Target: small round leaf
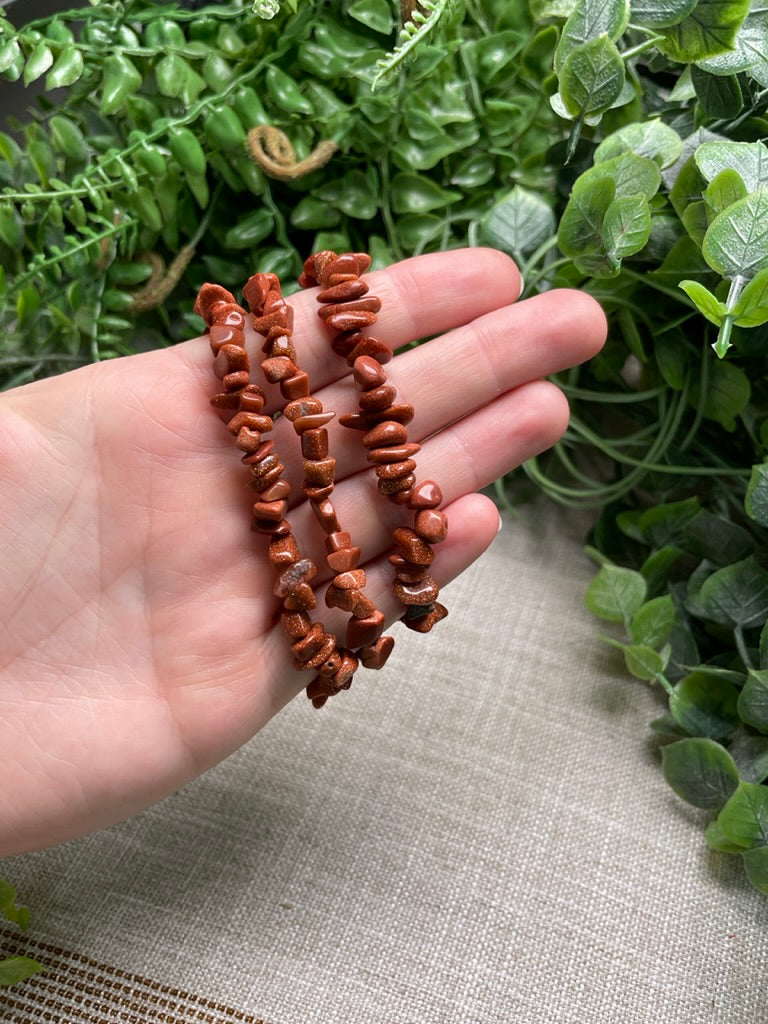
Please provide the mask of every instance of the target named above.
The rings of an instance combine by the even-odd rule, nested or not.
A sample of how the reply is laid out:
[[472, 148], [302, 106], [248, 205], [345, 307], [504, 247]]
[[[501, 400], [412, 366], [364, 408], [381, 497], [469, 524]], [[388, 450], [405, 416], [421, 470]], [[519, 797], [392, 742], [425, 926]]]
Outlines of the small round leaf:
[[644, 195], [620, 196], [611, 203], [606, 212], [602, 229], [603, 240], [607, 253], [619, 259], [632, 255], [640, 251], [647, 243], [651, 229], [651, 216], [649, 204]]
[[768, 733], [768, 670], [749, 670], [746, 682], [739, 695], [738, 702], [738, 710], [742, 720], [763, 733]]
[[669, 700], [670, 711], [675, 720], [688, 734], [721, 741], [731, 735], [740, 723], [737, 708], [737, 690], [729, 681], [711, 677], [703, 672], [693, 672], [679, 682]]
[[707, 230], [702, 246], [702, 252], [707, 263], [724, 277], [731, 279], [738, 277], [750, 279], [760, 271], [768, 267], [768, 189], [763, 188], [732, 204], [715, 218]]
[[696, 737], [683, 739], [664, 747], [662, 751], [662, 766], [665, 780], [682, 799], [696, 807], [707, 809], [719, 809], [725, 804], [739, 784], [739, 772], [733, 758], [722, 745], [710, 739]]
[[768, 787], [741, 781], [738, 786], [718, 815], [716, 822], [719, 830], [723, 837], [735, 846], [746, 849], [768, 845]]
[[589, 585], [585, 594], [585, 603], [588, 610], [600, 618], [610, 621], [621, 622], [629, 620], [644, 602], [647, 588], [645, 580], [639, 572], [614, 565], [606, 565], [601, 567]]
[[609, 109], [621, 94], [625, 79], [624, 63], [616, 46], [607, 35], [601, 35], [572, 49], [565, 61], [559, 78], [560, 92], [565, 108], [574, 116], [600, 114]]

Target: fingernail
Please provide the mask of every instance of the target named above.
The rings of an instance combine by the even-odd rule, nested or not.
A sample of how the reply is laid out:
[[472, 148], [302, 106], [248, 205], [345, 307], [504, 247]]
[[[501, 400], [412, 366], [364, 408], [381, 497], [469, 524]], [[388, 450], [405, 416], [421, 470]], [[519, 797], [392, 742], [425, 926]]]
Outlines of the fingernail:
[[504, 524], [503, 521], [501, 514], [499, 514], [499, 522], [497, 528], [497, 535], [502, 529]]
[[523, 274], [519, 274], [519, 280], [520, 286], [517, 298], [519, 298], [523, 293], [525, 286]]

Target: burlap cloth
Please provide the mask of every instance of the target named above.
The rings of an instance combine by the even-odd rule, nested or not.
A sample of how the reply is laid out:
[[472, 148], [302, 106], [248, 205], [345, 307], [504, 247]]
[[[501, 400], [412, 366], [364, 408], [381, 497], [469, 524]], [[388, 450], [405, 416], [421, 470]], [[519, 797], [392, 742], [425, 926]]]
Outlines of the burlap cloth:
[[674, 1024], [762, 1022], [768, 1019], [768, 900], [749, 888], [737, 859], [707, 852], [699, 815], [666, 789], [647, 724], [662, 708], [657, 694], [626, 676], [614, 652], [597, 639], [598, 626], [583, 609], [582, 593], [593, 569], [582, 554], [583, 522], [550, 505], [511, 517], [488, 555], [444, 592], [451, 617], [426, 638], [398, 629], [398, 647], [382, 675], [367, 674], [319, 713], [300, 698], [236, 755], [171, 798], [120, 826], [52, 850], [0, 863], [34, 913], [27, 937], [8, 929], [0, 938], [0, 951], [27, 950], [47, 963], [47, 973], [0, 993], [2, 1024], [58, 1022], [337, 1024]]

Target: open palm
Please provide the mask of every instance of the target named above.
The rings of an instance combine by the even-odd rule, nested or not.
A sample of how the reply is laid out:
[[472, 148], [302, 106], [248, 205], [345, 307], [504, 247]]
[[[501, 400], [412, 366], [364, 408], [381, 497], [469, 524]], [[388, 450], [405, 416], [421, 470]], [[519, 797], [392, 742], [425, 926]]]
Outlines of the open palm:
[[[0, 856], [50, 845], [128, 816], [160, 798], [239, 747], [310, 680], [295, 668], [282, 628], [265, 538], [250, 531], [247, 479], [230, 436], [208, 403], [216, 388], [208, 342], [199, 338], [179, 346], [95, 365], [9, 392], [0, 399], [0, 532], [4, 554], [0, 600], [0, 743], [4, 756], [4, 782], [0, 796]], [[425, 336], [432, 341], [400, 353], [386, 369], [403, 400], [416, 406], [409, 436], [422, 443], [416, 478], [439, 480], [450, 520], [449, 537], [439, 548], [433, 571], [441, 585], [457, 575], [486, 548], [497, 531], [498, 515], [491, 501], [473, 492], [558, 439], [568, 420], [562, 393], [540, 378], [590, 357], [602, 343], [605, 325], [597, 304], [580, 293], [559, 290], [512, 305], [521, 285], [510, 260], [490, 250], [466, 250], [414, 258], [369, 276], [371, 291], [383, 300], [376, 334], [398, 348]], [[403, 521], [403, 510], [379, 498], [359, 435], [329, 424], [337, 471], [333, 502], [343, 529], [362, 547], [370, 595], [391, 621], [399, 614], [386, 557], [391, 528]], [[294, 342], [323, 407], [342, 413], [356, 408], [356, 393], [346, 363], [331, 352], [312, 291], [296, 295]], [[290, 514], [299, 543], [316, 564], [324, 565], [321, 533], [308, 505], [298, 497]], [[301, 494], [301, 456], [295, 437], [278, 421], [273, 435], [297, 497]], [[362, 669], [353, 690], [366, 686]]]

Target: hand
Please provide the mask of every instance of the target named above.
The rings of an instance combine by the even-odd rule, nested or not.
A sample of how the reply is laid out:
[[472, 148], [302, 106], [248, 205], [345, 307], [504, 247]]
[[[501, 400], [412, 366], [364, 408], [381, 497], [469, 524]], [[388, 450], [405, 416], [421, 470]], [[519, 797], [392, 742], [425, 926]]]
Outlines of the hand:
[[[0, 743], [5, 771], [0, 796], [0, 856], [56, 844], [126, 817], [168, 794], [242, 745], [310, 681], [309, 673], [296, 671], [279, 619], [266, 538], [250, 531], [248, 480], [231, 437], [208, 402], [218, 387], [206, 338], [87, 367], [0, 395], [0, 533], [3, 561], [0, 595]], [[474, 492], [556, 441], [568, 422], [567, 404], [559, 389], [541, 378], [591, 357], [603, 343], [605, 323], [597, 303], [579, 292], [555, 291], [512, 305], [520, 289], [518, 270], [504, 255], [488, 250], [465, 250], [418, 257], [366, 276], [383, 305], [374, 333], [397, 348], [424, 336], [434, 340], [399, 354], [386, 368], [402, 399], [416, 406], [409, 438], [422, 441], [416, 478], [439, 481], [450, 523], [448, 539], [438, 546], [433, 573], [442, 586], [479, 556], [496, 535], [499, 515], [492, 501]], [[391, 594], [390, 533], [404, 512], [379, 496], [357, 432], [338, 426], [331, 423], [331, 450], [338, 460], [333, 502], [342, 526], [362, 548], [370, 595], [391, 621], [403, 611]], [[357, 393], [344, 360], [331, 353], [312, 292], [290, 296], [296, 311], [294, 339], [301, 362], [326, 410], [353, 411]], [[299, 544], [318, 565], [324, 565], [320, 528], [305, 501], [290, 512]], [[290, 424], [276, 422], [276, 445], [300, 496], [300, 451]], [[351, 694], [333, 699], [365, 699], [365, 670], [359, 670]], [[256, 378], [261, 339], [252, 338], [251, 363]]]

